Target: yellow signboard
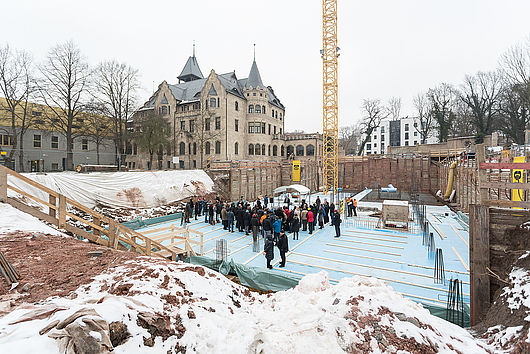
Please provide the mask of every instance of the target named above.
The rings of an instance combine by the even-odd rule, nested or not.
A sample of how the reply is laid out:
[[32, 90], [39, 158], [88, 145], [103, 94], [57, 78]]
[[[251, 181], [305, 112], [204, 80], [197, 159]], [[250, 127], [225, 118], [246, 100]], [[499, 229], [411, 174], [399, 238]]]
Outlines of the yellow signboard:
[[[513, 170], [512, 171], [512, 182], [515, 183], [524, 183], [524, 170], [520, 169], [515, 169]], [[524, 199], [524, 190], [522, 189], [512, 189], [512, 201], [523, 201]], [[514, 157], [514, 163], [524, 163], [525, 161], [525, 156], [520, 156], [518, 157]]]
[[292, 170], [293, 180], [295, 182], [300, 182], [300, 160], [293, 160], [293, 172]]

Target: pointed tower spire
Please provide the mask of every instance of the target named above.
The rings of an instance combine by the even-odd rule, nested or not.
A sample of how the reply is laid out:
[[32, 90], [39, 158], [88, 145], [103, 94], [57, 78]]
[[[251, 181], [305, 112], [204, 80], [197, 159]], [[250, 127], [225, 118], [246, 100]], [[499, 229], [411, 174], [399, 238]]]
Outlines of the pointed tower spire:
[[177, 77], [179, 81], [183, 81], [186, 82], [204, 78], [202, 73], [199, 67], [197, 60], [195, 56], [195, 40], [193, 43], [193, 49], [192, 56], [189, 57], [182, 71], [178, 77]]
[[245, 87], [260, 88], [265, 88], [265, 87], [263, 83], [256, 63], [255, 52], [255, 43], [254, 45], [254, 56], [253, 61], [249, 75]]

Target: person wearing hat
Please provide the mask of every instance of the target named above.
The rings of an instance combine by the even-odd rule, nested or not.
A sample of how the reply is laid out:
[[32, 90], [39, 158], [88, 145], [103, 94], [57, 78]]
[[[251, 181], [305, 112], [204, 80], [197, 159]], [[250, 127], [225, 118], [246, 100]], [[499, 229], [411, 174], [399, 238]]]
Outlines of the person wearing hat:
[[336, 238], [340, 237], [340, 225], [342, 222], [341, 217], [340, 219], [340, 214], [336, 209], [334, 212], [333, 220], [333, 224], [335, 228], [336, 235], [335, 236]]
[[266, 233], [266, 235], [264, 245], [264, 251], [261, 253], [266, 256], [267, 263], [267, 267], [268, 269], [272, 269], [271, 261], [274, 259], [274, 244], [273, 237], [271, 233]]
[[286, 235], [284, 230], [281, 230], [279, 236], [277, 244], [277, 246], [279, 249], [281, 260], [281, 262], [279, 266], [281, 268], [285, 267], [286, 259], [286, 253], [289, 251], [288, 246], [288, 239]]

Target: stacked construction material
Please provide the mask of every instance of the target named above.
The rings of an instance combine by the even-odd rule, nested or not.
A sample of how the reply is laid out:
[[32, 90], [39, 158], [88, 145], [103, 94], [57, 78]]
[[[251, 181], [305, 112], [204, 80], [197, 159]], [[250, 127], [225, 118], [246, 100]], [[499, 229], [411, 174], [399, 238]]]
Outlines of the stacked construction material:
[[8, 283], [8, 285], [10, 285], [17, 282], [20, 277], [19, 273], [16, 270], [13, 265], [9, 263], [1, 251], [0, 254], [0, 271]]

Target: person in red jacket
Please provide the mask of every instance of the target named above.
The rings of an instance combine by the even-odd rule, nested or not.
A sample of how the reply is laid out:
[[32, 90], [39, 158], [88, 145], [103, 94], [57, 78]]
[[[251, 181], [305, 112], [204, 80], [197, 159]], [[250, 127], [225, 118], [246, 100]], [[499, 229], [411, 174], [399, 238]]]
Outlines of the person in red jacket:
[[311, 210], [312, 209], [308, 209], [307, 219], [309, 227], [309, 234], [313, 234], [312, 233], [314, 229], [314, 216]]

